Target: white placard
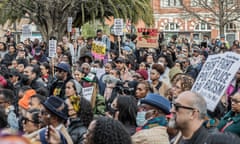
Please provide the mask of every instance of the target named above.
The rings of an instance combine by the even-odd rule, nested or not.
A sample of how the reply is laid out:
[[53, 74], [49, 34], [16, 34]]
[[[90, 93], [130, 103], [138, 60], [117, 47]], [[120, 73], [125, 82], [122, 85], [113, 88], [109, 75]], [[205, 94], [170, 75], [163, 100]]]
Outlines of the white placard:
[[22, 25], [22, 35], [23, 39], [30, 38], [32, 37], [32, 29], [30, 24], [25, 24], [27, 25]]
[[196, 92], [202, 95], [206, 101], [207, 103], [207, 109], [211, 111], [214, 111], [217, 105], [221, 98], [224, 94], [227, 88], [234, 77], [240, 66], [240, 55], [235, 53], [229, 52], [226, 53], [210, 56], [209, 57], [205, 63], [196, 80], [192, 88], [192, 91]]
[[83, 94], [84, 98], [86, 98], [90, 103], [92, 98], [94, 87], [92, 86], [93, 87], [88, 87], [81, 89], [83, 90]]
[[72, 32], [72, 21], [73, 23], [72, 17], [68, 17], [67, 26], [67, 30], [68, 32]]
[[119, 19], [114, 19], [114, 34], [119, 36], [122, 35], [123, 35], [123, 25], [124, 27], [123, 19], [121, 19], [117, 18]]
[[53, 58], [54, 57], [56, 56], [56, 50], [57, 44], [57, 40], [49, 40], [49, 57]]

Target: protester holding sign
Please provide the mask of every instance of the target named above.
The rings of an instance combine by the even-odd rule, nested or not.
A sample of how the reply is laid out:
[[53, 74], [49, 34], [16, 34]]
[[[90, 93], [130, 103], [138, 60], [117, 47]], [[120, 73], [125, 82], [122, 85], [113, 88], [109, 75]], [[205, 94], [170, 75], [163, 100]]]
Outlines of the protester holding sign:
[[95, 41], [97, 41], [101, 42], [106, 45], [106, 50], [109, 51], [110, 49], [111, 44], [109, 39], [108, 36], [104, 35], [103, 36], [103, 31], [100, 29], [98, 29], [97, 32], [97, 38], [96, 36]]

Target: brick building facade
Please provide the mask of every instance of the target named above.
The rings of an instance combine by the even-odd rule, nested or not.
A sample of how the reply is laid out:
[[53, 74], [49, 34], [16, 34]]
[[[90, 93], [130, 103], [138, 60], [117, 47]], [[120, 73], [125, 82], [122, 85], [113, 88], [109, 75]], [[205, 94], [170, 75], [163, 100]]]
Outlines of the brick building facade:
[[[152, 4], [154, 13], [155, 23], [155, 28], [158, 28], [158, 30], [164, 32], [166, 38], [172, 37], [170, 36], [173, 35], [177, 35], [179, 36], [188, 38], [197, 42], [201, 41], [201, 40], [204, 35], [208, 35], [211, 38], [219, 38], [219, 30], [217, 26], [208, 24], [200, 21], [186, 13], [180, 3], [179, 0], [152, 0]], [[225, 26], [225, 36], [227, 40], [231, 43], [234, 39], [239, 39], [239, 30], [237, 26], [239, 24], [235, 23], [230, 23]], [[188, 3], [189, 6], [192, 6], [191, 0], [185, 0], [184, 2]], [[207, 11], [202, 11], [203, 16], [204, 15], [208, 15], [209, 14], [205, 12]]]

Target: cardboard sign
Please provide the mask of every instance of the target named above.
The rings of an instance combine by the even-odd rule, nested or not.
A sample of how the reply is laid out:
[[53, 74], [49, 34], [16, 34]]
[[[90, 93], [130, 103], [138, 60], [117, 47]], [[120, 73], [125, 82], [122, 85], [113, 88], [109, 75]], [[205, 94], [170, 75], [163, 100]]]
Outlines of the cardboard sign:
[[207, 103], [207, 109], [211, 111], [214, 111], [217, 105], [221, 98], [224, 94], [227, 88], [234, 77], [240, 66], [239, 64], [240, 62], [240, 55], [235, 53], [229, 52], [227, 52], [227, 53], [209, 56], [198, 76], [192, 88], [192, 91], [196, 92], [202, 95], [206, 101]]
[[123, 35], [123, 25], [124, 27], [123, 19], [121, 19], [117, 18], [119, 19], [114, 19], [114, 34], [119, 36]]
[[102, 42], [98, 41], [94, 41], [92, 44], [92, 55], [93, 55], [95, 59], [103, 60], [105, 56], [106, 50], [106, 44], [105, 44]]
[[22, 28], [22, 35], [23, 39], [31, 38], [32, 36], [32, 29], [30, 24], [25, 24], [27, 25], [23, 25]]
[[158, 48], [159, 44], [158, 46], [158, 42], [159, 34], [157, 29], [147, 28], [138, 28], [137, 31], [137, 37], [138, 35], [137, 42], [137, 47], [142, 48]]
[[67, 32], [71, 32], [72, 30], [72, 20], [73, 22], [72, 17], [68, 17], [67, 26]]
[[82, 89], [83, 91], [83, 96], [90, 102], [91, 102], [94, 88], [93, 86], [91, 87], [87, 87]]
[[53, 58], [54, 57], [56, 56], [56, 50], [57, 44], [57, 40], [49, 40], [49, 57]]

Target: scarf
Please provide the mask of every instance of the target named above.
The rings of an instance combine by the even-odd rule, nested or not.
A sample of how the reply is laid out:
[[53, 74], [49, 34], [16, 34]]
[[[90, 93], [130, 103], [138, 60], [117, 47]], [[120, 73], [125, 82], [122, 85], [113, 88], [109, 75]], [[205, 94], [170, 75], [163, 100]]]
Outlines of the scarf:
[[168, 123], [165, 117], [166, 116], [159, 116], [161, 117], [156, 117], [152, 119], [148, 120], [148, 121], [144, 126], [140, 127], [137, 128], [137, 131], [144, 129], [148, 129], [158, 126], [167, 126]]

